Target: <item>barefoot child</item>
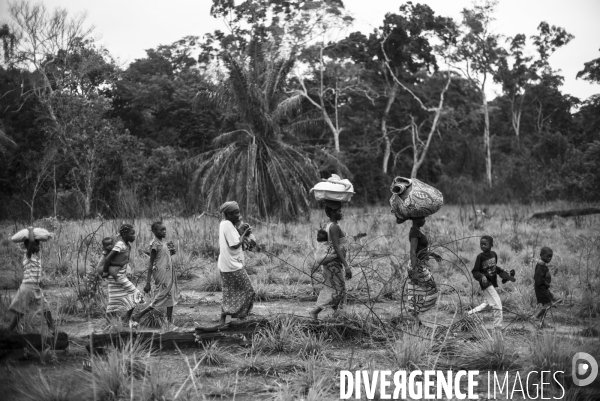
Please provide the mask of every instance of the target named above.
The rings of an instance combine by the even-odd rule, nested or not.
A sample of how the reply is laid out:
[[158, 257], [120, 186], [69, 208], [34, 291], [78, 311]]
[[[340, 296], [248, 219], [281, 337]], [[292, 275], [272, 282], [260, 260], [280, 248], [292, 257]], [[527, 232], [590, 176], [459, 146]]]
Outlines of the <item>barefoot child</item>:
[[178, 328], [172, 325], [173, 308], [178, 302], [179, 293], [175, 271], [172, 264], [171, 255], [175, 254], [175, 249], [168, 246], [172, 243], [165, 243], [164, 240], [166, 236], [166, 227], [160, 222], [154, 222], [151, 227], [154, 237], [150, 247], [150, 261], [144, 293], [149, 293], [151, 289], [151, 278], [154, 277], [155, 287], [156, 285], [154, 298], [150, 305], [139, 314], [136, 318], [137, 321], [146, 314], [155, 308], [159, 308], [166, 307], [169, 330], [175, 330]]
[[126, 266], [129, 261], [131, 248], [130, 243], [135, 241], [135, 231], [132, 225], [128, 224], [124, 224], [119, 229], [119, 236], [117, 241], [110, 252], [105, 258], [102, 277], [108, 279], [108, 304], [106, 313], [108, 317], [113, 316], [124, 309], [125, 313], [122, 317], [123, 322], [132, 327], [138, 325], [130, 319], [136, 303], [143, 303], [143, 296], [126, 276]]
[[550, 291], [549, 289], [551, 284], [551, 274], [549, 269], [549, 265], [553, 257], [553, 250], [548, 247], [543, 247], [540, 252], [540, 256], [541, 260], [536, 264], [534, 276], [534, 286], [537, 302], [542, 305], [542, 310], [535, 317], [541, 321], [540, 328], [546, 327], [547, 328], [552, 328], [549, 326], [544, 324], [544, 319], [550, 307], [554, 304], [552, 303], [558, 301]]
[[514, 271], [509, 274], [497, 265], [497, 256], [495, 252], [491, 250], [493, 243], [493, 238], [487, 235], [480, 238], [480, 247], [482, 251], [476, 258], [475, 265], [472, 271], [473, 276], [479, 283], [487, 301], [468, 312], [469, 315], [475, 313], [488, 309], [492, 309], [494, 318], [494, 328], [502, 329], [502, 305], [501, 300], [495, 288], [498, 286], [497, 279], [498, 275], [504, 280], [515, 282]]
[[29, 309], [41, 309], [50, 330], [54, 331], [54, 325], [49, 306], [43, 294], [39, 284], [42, 276], [42, 270], [41, 259], [39, 255], [41, 241], [34, 239], [33, 227], [28, 229], [28, 238], [23, 240], [26, 251], [22, 263], [23, 263], [24, 275], [22, 282], [8, 309], [15, 314], [8, 330], [13, 331], [18, 325], [20, 320]]

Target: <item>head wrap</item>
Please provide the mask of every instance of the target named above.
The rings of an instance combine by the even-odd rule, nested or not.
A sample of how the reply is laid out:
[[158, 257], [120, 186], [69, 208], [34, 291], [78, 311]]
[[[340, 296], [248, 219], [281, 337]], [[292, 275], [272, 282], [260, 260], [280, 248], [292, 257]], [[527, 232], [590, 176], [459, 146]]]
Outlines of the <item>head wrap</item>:
[[480, 238], [483, 239], [484, 239], [488, 241], [490, 245], [493, 245], [493, 237], [492, 237], [488, 235], [485, 235]]
[[234, 201], [227, 201], [229, 202], [225, 202], [219, 209], [219, 213], [230, 213], [240, 209], [238, 203]]

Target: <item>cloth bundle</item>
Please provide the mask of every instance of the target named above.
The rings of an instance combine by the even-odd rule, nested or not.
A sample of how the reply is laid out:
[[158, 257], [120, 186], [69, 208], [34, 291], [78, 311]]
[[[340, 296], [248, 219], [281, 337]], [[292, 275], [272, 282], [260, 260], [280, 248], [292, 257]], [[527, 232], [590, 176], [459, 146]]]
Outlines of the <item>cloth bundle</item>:
[[390, 199], [391, 211], [396, 217], [403, 220], [420, 217], [427, 217], [437, 212], [443, 204], [443, 196], [441, 192], [435, 188], [416, 179], [410, 179], [402, 177], [396, 177], [392, 182], [391, 189], [392, 195]]
[[318, 201], [328, 200], [342, 202], [349, 202], [354, 194], [355, 194], [353, 186], [350, 181], [346, 179], [341, 179], [337, 174], [333, 174], [330, 178], [315, 185], [309, 192], [314, 192], [315, 198]]
[[[34, 240], [44, 242], [49, 240], [53, 236], [50, 232], [45, 229], [41, 228], [32, 228], [33, 232]], [[16, 243], [23, 242], [29, 238], [29, 229], [28, 228], [21, 230], [12, 236], [11, 240]]]

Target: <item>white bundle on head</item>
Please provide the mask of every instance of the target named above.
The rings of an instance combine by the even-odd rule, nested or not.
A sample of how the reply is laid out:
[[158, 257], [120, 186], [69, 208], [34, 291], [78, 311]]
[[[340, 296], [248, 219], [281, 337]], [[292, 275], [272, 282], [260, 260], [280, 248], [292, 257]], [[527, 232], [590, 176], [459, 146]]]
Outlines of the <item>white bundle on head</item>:
[[[43, 242], [48, 241], [54, 235], [45, 229], [41, 228], [33, 228], [33, 235], [35, 240]], [[29, 239], [29, 229], [25, 229], [21, 230], [12, 236], [11, 239], [14, 242], [19, 243]]]

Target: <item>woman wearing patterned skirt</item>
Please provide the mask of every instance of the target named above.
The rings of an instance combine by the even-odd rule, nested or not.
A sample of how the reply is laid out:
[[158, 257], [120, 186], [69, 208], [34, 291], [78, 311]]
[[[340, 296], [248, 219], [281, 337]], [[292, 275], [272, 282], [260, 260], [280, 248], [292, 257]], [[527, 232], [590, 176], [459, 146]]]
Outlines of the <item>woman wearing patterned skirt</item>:
[[440, 256], [428, 250], [429, 243], [426, 235], [422, 233], [421, 229], [424, 225], [426, 221], [424, 217], [420, 217], [412, 219], [413, 224], [409, 233], [409, 240], [411, 244], [410, 258], [411, 262], [411, 266], [408, 272], [409, 280], [407, 288], [408, 292], [408, 310], [412, 312], [414, 317], [420, 324], [419, 313], [425, 312], [432, 308], [436, 304], [438, 296], [437, 286], [431, 273], [429, 261], [430, 257], [435, 258], [438, 262], [441, 261]]
[[122, 318], [124, 323], [130, 326], [138, 326], [131, 318], [136, 303], [144, 303], [142, 295], [126, 276], [127, 266], [129, 260], [131, 248], [130, 243], [135, 241], [135, 231], [132, 225], [126, 223], [120, 227], [119, 232], [120, 237], [108, 255], [106, 255], [104, 263], [104, 271], [102, 276], [108, 280], [108, 303], [106, 313], [108, 318], [124, 311]]
[[237, 202], [231, 202], [227, 202], [221, 206], [220, 211], [224, 217], [219, 226], [219, 245], [220, 251], [218, 262], [222, 283], [222, 291], [223, 297], [220, 324], [225, 325], [228, 314], [233, 318], [244, 319], [250, 312], [253, 306], [255, 292], [244, 266], [244, 255], [242, 245], [245, 239], [251, 232], [249, 225], [242, 234], [239, 233], [235, 226], [241, 219], [240, 210]]
[[[331, 247], [332, 252], [336, 255], [334, 259], [328, 262], [323, 265], [323, 287], [320, 292], [317, 300], [316, 307], [310, 313], [314, 320], [318, 319], [318, 314], [327, 307], [331, 307], [335, 311], [344, 303], [346, 295], [346, 279], [352, 279], [352, 271], [346, 260], [347, 244], [347, 237], [338, 224], [338, 221], [343, 218], [342, 209], [342, 203], [333, 201], [326, 201], [325, 211], [331, 222], [326, 227], [328, 241]], [[320, 265], [316, 263], [312, 270], [313, 274]]]

